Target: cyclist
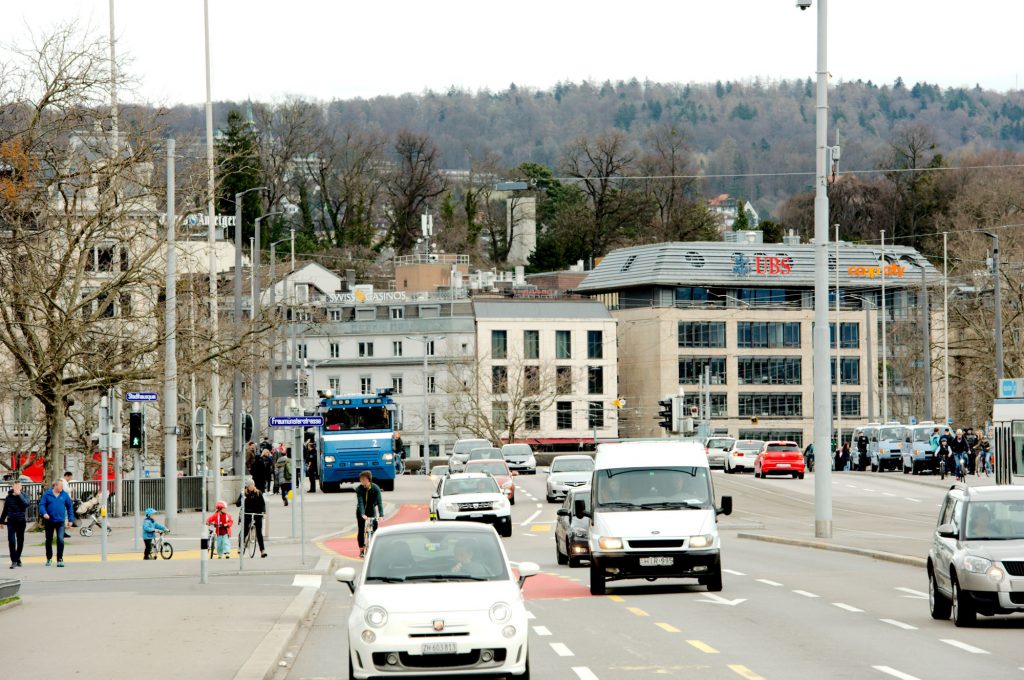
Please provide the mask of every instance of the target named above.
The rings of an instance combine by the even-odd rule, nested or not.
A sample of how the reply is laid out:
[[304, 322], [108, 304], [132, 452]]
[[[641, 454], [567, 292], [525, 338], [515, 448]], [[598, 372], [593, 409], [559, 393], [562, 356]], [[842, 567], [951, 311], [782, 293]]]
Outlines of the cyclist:
[[359, 556], [364, 558], [366, 549], [365, 538], [366, 521], [369, 520], [376, 524], [378, 518], [383, 517], [382, 493], [380, 487], [372, 482], [372, 473], [368, 470], [363, 470], [359, 476], [359, 485], [356, 489], [357, 505], [356, 509], [357, 529], [357, 541], [359, 548]]
[[166, 532], [167, 528], [155, 520], [153, 516], [156, 514], [156, 510], [150, 507], [144, 510], [145, 518], [142, 525], [142, 535], [145, 545], [144, 560], [152, 559], [156, 560], [158, 556], [152, 551], [156, 530]]
[[948, 440], [944, 437], [939, 439], [938, 447], [936, 451], [936, 455], [939, 465], [940, 479], [944, 478], [947, 471], [951, 470], [952, 460], [952, 453], [950, 449]]
[[[263, 521], [266, 511], [265, 498], [252, 479], [247, 479], [247, 485], [244, 491], [244, 508], [245, 516], [242, 522], [241, 537], [243, 546], [251, 527], [254, 525], [257, 544], [260, 550], [261, 558], [266, 558], [267, 554], [265, 550], [263, 531]], [[236, 506], [242, 507], [242, 493], [236, 502]]]
[[226, 512], [227, 505], [226, 502], [221, 500], [216, 503], [216, 512], [206, 519], [206, 524], [213, 527], [215, 536], [215, 543], [218, 559], [223, 558], [230, 559], [230, 547], [231, 529], [233, 522], [231, 515]]
[[956, 468], [956, 476], [958, 481], [965, 481], [967, 473], [969, 449], [968, 443], [964, 436], [963, 429], [958, 429], [955, 438], [951, 441], [949, 446], [954, 456]]

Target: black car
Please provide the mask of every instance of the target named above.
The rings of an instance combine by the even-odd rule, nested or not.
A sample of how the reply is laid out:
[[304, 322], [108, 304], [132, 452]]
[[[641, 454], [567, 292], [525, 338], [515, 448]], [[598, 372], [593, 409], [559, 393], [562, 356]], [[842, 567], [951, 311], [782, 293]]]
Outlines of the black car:
[[567, 493], [566, 498], [562, 505], [557, 511], [557, 520], [555, 526], [555, 536], [557, 559], [558, 564], [563, 565], [567, 563], [571, 568], [579, 567], [582, 560], [590, 560], [589, 536], [589, 519], [585, 517], [581, 519], [576, 518], [573, 511], [575, 500], [582, 500], [587, 510], [590, 511], [590, 486], [572, 489]]

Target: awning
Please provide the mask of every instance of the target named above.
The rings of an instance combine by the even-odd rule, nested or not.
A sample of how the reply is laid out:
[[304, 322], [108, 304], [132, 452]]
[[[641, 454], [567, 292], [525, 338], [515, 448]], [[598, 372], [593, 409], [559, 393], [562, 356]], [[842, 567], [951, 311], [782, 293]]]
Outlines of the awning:
[[590, 437], [584, 438], [518, 438], [515, 443], [523, 443], [533, 445], [572, 445], [584, 443], [588, 444], [592, 444], [594, 440]]

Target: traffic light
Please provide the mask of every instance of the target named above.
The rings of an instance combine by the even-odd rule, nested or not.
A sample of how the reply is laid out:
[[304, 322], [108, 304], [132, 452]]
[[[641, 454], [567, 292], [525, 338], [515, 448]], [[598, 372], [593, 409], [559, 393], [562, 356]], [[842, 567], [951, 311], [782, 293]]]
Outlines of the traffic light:
[[659, 409], [658, 413], [659, 424], [662, 428], [672, 432], [674, 425], [674, 416], [673, 411], [674, 399], [669, 398], [658, 401]]
[[131, 412], [129, 415], [129, 448], [138, 449], [142, 448], [142, 444], [144, 433], [144, 428], [143, 413], [139, 412]]

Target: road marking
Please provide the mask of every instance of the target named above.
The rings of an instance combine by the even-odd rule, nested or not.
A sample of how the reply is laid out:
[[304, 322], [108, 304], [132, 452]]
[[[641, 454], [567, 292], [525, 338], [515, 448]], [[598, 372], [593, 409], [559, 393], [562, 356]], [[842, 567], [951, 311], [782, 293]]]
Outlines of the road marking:
[[541, 636], [550, 636], [551, 634], [550, 630], [544, 626], [534, 626], [533, 629], [536, 635]]
[[322, 580], [322, 575], [306, 574], [295, 574], [292, 585], [294, 586], [320, 588]]
[[873, 666], [872, 668], [878, 671], [901, 680], [919, 680], [919, 678], [892, 668], [887, 666]]
[[540, 515], [541, 511], [538, 510], [527, 518], [526, 520], [520, 523], [520, 526], [525, 526], [531, 523], [533, 519]]
[[624, 598], [620, 596], [616, 595], [609, 595], [608, 594], [607, 599], [616, 602], [620, 602], [618, 603], [624, 602]]
[[854, 485], [850, 484], [846, 484], [846, 487], [855, 489], [858, 488]]
[[765, 678], [754, 672], [745, 666], [738, 664], [730, 664], [728, 668], [747, 680], [765, 680]]
[[687, 643], [699, 650], [705, 653], [711, 654], [715, 654], [719, 653], [718, 650], [703, 642], [699, 640], [687, 640]]
[[669, 633], [677, 633], [682, 632], [670, 624], [666, 623], [656, 623], [655, 625]]
[[598, 677], [587, 667], [572, 667], [572, 670], [577, 676], [580, 680], [598, 680]]
[[699, 600], [698, 601], [718, 604], [722, 604], [730, 606], [735, 606], [747, 600], [743, 598], [739, 598], [732, 600], [725, 598], [714, 593], [709, 592], [704, 594], [705, 599]]
[[531, 612], [527, 610], [526, 615], [527, 619], [530, 620], [535, 619], [535, 615]]
[[536, 506], [538, 508], [543, 508], [543, 504], [539, 503], [537, 503]]
[[641, 617], [646, 617], [649, 615], [645, 611], [637, 607], [627, 607], [626, 609], [635, 615]]
[[574, 656], [574, 654], [565, 644], [561, 643], [549, 643], [551, 648], [557, 655], [561, 657], [565, 657]]
[[549, 525], [535, 523], [531, 525], [530, 530], [532, 532], [539, 533], [548, 532], [553, 528]]
[[846, 611], [857, 613], [862, 613], [864, 610], [858, 608], [844, 603], [836, 602], [831, 604], [835, 606]]
[[928, 595], [926, 593], [916, 590], [904, 587], [895, 587], [895, 590], [905, 593], [917, 599], [927, 599]]
[[908, 497], [904, 497], [904, 499], [909, 501], [912, 502], [919, 503], [922, 501], [919, 499]]
[[776, 587], [780, 587], [784, 584], [770, 580], [766, 579], [756, 579], [756, 581], [767, 585]]
[[915, 626], [902, 622], [896, 620], [883, 618], [879, 620], [881, 621], [899, 628], [906, 630], [918, 630]]
[[818, 598], [819, 596], [813, 593], [807, 591], [799, 590], [793, 590], [792, 592], [799, 595], [809, 598]]
[[987, 651], [960, 641], [953, 639], [942, 639], [941, 641], [945, 643], [958, 648], [964, 651], [975, 654], [990, 654]]
[[747, 575], [745, 573], [729, 569], [723, 569], [724, 572], [732, 575], [739, 576], [743, 576]]
[[883, 495], [886, 496], [890, 497], [894, 497], [897, 495], [889, 492], [883, 492]]
[[871, 492], [873, 493], [877, 491], [876, 490], [868, 488], [863, 488], [864, 491]]

